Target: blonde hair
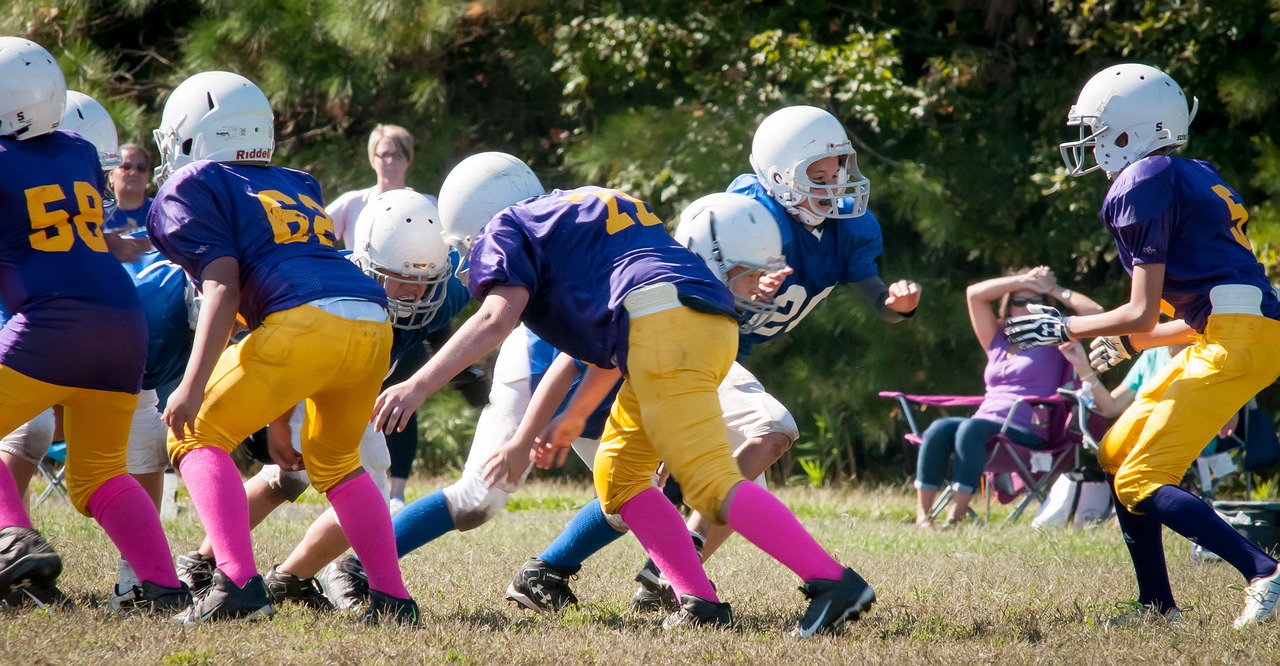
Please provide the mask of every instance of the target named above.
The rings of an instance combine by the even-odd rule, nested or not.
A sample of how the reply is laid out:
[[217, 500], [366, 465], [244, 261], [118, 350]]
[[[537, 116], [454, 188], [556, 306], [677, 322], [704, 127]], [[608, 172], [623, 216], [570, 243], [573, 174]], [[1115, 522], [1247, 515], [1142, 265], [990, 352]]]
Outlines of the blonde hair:
[[396, 146], [397, 150], [403, 153], [410, 163], [414, 158], [414, 141], [412, 135], [404, 128], [398, 125], [378, 124], [371, 133], [368, 144], [368, 154], [370, 161], [374, 161], [377, 144], [384, 138], [390, 140]]

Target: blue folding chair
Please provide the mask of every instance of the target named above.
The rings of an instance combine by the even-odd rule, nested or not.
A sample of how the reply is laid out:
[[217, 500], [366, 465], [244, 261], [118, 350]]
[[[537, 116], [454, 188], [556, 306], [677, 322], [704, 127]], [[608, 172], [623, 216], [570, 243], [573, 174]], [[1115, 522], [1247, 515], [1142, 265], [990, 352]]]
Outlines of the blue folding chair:
[[38, 506], [52, 495], [56, 495], [69, 502], [69, 495], [65, 482], [67, 449], [65, 441], [54, 441], [37, 467], [41, 475], [45, 479], [47, 486], [33, 502], [33, 506]]

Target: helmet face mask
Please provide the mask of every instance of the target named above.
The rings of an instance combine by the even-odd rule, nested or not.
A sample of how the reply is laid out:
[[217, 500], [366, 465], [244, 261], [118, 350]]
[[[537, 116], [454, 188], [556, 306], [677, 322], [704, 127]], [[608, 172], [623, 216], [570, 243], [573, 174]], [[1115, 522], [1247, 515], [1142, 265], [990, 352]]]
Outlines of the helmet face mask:
[[787, 268], [782, 253], [781, 233], [771, 213], [757, 201], [743, 195], [731, 193], [716, 193], [700, 198], [682, 211], [674, 236], [675, 240], [694, 252], [734, 294], [735, 308], [744, 316], [739, 329], [745, 333], [752, 332], [769, 320], [779, 305], [771, 298], [759, 293], [758, 282], [762, 274], [773, 273]]
[[352, 259], [387, 291], [387, 306], [393, 328], [416, 329], [427, 324], [443, 304], [451, 269], [448, 246], [443, 237], [438, 208], [426, 197], [407, 188], [381, 193], [366, 205], [356, 223]]
[[178, 169], [192, 162], [206, 159], [221, 162], [269, 164], [274, 150], [274, 121], [270, 103], [260, 89], [245, 77], [230, 72], [210, 71], [194, 75], [174, 89], [165, 105], [160, 127], [152, 132], [160, 155], [154, 175], [157, 183], [161, 183]]
[[[755, 133], [750, 161], [760, 181], [772, 198], [803, 223], [810, 226], [821, 224], [825, 219], [845, 219], [858, 217], [865, 213], [869, 196], [869, 181], [858, 168], [856, 153], [843, 127], [836, 118], [825, 110], [809, 106], [793, 106], [777, 111], [764, 120]], [[816, 165], [823, 171], [828, 171], [829, 163], [822, 163], [828, 158], [836, 158], [833, 176], [817, 183], [809, 171]], [[840, 205], [846, 203], [843, 213]]]
[[53, 56], [39, 44], [18, 37], [2, 36], [0, 40], [0, 136], [11, 136], [20, 140], [26, 140], [47, 134], [58, 128], [64, 115], [67, 92], [64, 75]]
[[[1189, 125], [1198, 110], [1198, 101], [1193, 97], [1189, 111], [1185, 95], [1176, 81], [1156, 68], [1139, 64], [1122, 64], [1105, 69], [1090, 79], [1082, 89], [1077, 101], [1069, 111], [1067, 125], [1079, 127], [1079, 140], [1060, 143], [1060, 153], [1069, 175], [1079, 176], [1101, 169], [1111, 178], [1129, 165], [1159, 151], [1176, 148], [1186, 143]], [[1087, 164], [1091, 152], [1094, 164]]]

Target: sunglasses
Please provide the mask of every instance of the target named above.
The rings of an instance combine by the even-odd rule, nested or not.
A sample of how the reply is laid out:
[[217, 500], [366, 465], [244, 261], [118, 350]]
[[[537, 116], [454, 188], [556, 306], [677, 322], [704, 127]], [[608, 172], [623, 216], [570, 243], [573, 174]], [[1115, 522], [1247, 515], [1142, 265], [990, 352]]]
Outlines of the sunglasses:
[[145, 172], [149, 169], [147, 163], [137, 163], [123, 162], [118, 168], [123, 171], [128, 172], [132, 171]]
[[1043, 304], [1046, 302], [1043, 296], [1021, 297], [1014, 296], [1016, 297], [1011, 297], [1009, 303], [1015, 306], [1024, 306], [1028, 304]]

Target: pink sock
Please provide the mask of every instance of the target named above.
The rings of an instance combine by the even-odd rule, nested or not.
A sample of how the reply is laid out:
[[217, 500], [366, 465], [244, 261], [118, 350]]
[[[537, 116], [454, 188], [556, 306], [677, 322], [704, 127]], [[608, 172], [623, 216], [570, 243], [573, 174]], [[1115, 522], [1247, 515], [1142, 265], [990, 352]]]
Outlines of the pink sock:
[[0, 529], [7, 527], [16, 526], [31, 529], [34, 528], [24, 508], [15, 481], [7, 465], [0, 464]]
[[212, 544], [218, 568], [237, 586], [243, 587], [248, 580], [258, 574], [251, 542], [248, 503], [239, 472], [228, 453], [217, 447], [202, 447], [187, 453], [179, 464], [184, 482]]
[[179, 587], [181, 583], [177, 577], [170, 549], [153, 502], [134, 478], [125, 473], [106, 480], [91, 496], [88, 505], [90, 513], [116, 545], [140, 581], [148, 581], [164, 587]]
[[705, 573], [680, 514], [659, 489], [650, 487], [621, 505], [619, 512], [625, 522], [670, 583], [678, 599], [685, 595], [690, 594], [712, 602], [720, 602]]
[[401, 599], [407, 599], [411, 596], [404, 584], [395, 546], [395, 538], [390, 517], [381, 493], [368, 474], [362, 474], [330, 489], [326, 494], [335, 511], [345, 534], [366, 572], [370, 589]]
[[750, 481], [739, 484], [726, 513], [730, 527], [756, 546], [794, 572], [805, 582], [815, 579], [840, 580], [845, 568], [820, 546], [794, 516], [789, 509], [767, 491]]

